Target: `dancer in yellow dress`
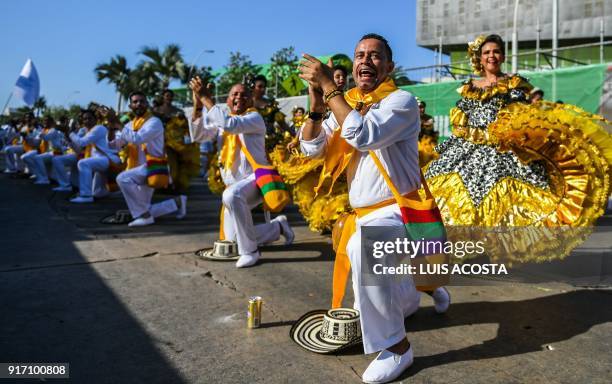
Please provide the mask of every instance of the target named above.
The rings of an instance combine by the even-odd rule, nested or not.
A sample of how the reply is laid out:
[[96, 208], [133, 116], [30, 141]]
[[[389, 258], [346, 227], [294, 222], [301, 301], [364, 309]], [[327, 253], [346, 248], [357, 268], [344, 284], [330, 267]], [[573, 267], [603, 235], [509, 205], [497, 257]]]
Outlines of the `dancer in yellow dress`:
[[[610, 190], [610, 172], [612, 161], [612, 137], [605, 131], [610, 122], [570, 105], [544, 102], [529, 105], [529, 94], [533, 87], [522, 76], [502, 74], [500, 67], [504, 60], [504, 43], [498, 35], [481, 36], [469, 45], [469, 52], [475, 72], [483, 77], [478, 80], [469, 80], [458, 89], [462, 97], [451, 111], [450, 119], [453, 127], [451, 138], [436, 147], [440, 157], [429, 164], [425, 176], [444, 218], [446, 224], [470, 226], [546, 228], [564, 226], [590, 226], [603, 213]], [[530, 240], [520, 239], [521, 244], [513, 244], [514, 256], [518, 261], [523, 251], [526, 260], [544, 246], [545, 230]], [[564, 257], [572, 246], [558, 252], [555, 257]], [[580, 239], [566, 243], [578, 244]]]
[[[315, 194], [315, 188], [318, 183], [324, 159], [316, 159], [308, 158], [299, 151], [299, 130], [295, 131], [295, 136], [287, 146], [277, 145], [269, 154], [271, 160], [291, 190], [293, 201], [298, 207], [300, 212], [309, 224], [309, 228], [314, 232], [329, 233], [337, 220], [350, 209], [348, 197], [348, 189], [345, 176], [341, 176], [328, 193]], [[346, 84], [347, 70], [341, 66], [332, 67], [333, 79], [337, 89], [344, 91]], [[301, 128], [308, 115], [298, 119], [297, 127]], [[331, 60], [327, 66], [333, 66]]]

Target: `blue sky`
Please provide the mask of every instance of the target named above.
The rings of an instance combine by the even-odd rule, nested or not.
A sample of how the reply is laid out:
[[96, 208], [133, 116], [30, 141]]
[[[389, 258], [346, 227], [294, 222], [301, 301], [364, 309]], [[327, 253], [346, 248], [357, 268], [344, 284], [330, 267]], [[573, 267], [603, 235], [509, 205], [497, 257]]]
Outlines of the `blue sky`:
[[[364, 1], [339, 1], [321, 0], [299, 1], [207, 1], [175, 1], [45, 0], [1, 0], [0, 5], [0, 46], [4, 47], [0, 66], [0, 101], [3, 105], [11, 91], [22, 67], [28, 57], [33, 59], [41, 80], [41, 91], [50, 105], [85, 104], [92, 100], [114, 106], [117, 98], [111, 85], [96, 82], [93, 70], [98, 63], [108, 61], [113, 55], [121, 54], [127, 57], [130, 66], [136, 65], [142, 58], [136, 53], [145, 45], [165, 46], [170, 43], [180, 44], [186, 62], [192, 62], [203, 49], [211, 49], [216, 53], [202, 55], [196, 64], [219, 68], [227, 63], [230, 51], [238, 51], [249, 56], [254, 63], [267, 63], [274, 52], [283, 47], [294, 46], [297, 53], [323, 54], [344, 53], [351, 55], [357, 39], [366, 32], [380, 33], [390, 41], [396, 63], [405, 67], [413, 67], [433, 64], [433, 52], [416, 46], [416, 0]], [[12, 100], [10, 106], [20, 106], [20, 101]]]

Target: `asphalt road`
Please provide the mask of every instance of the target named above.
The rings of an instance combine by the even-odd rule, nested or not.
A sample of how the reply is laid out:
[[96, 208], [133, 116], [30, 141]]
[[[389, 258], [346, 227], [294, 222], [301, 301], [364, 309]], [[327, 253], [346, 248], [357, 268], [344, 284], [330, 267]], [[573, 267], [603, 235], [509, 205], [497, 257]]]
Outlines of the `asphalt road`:
[[[296, 243], [288, 248], [279, 243], [264, 248], [261, 262], [253, 268], [237, 270], [232, 263], [199, 260], [193, 252], [211, 246], [217, 235], [220, 199], [210, 194], [199, 180], [190, 191], [188, 216], [181, 222], [172, 217], [162, 218], [155, 225], [139, 229], [101, 224], [99, 219], [125, 206], [120, 194], [89, 205], [71, 205], [64, 193], [53, 193], [49, 187], [32, 185], [29, 180], [0, 176], [0, 362], [69, 362], [71, 378], [63, 382], [84, 383], [328, 383], [358, 383], [372, 356], [364, 356], [359, 346], [336, 356], [321, 356], [302, 350], [287, 337], [291, 323], [308, 310], [329, 307], [333, 256], [329, 238], [310, 232], [293, 207], [287, 214], [296, 231]], [[586, 289], [569, 284], [545, 281], [536, 284], [500, 283], [489, 285], [450, 287], [454, 304], [446, 315], [435, 315], [430, 298], [424, 296], [421, 309], [406, 321], [406, 329], [415, 352], [415, 364], [402, 376], [401, 382], [416, 383], [609, 383], [612, 376], [612, 291], [605, 285]], [[252, 294], [264, 297], [262, 329], [246, 329], [247, 300]], [[598, 238], [584, 248], [606, 250]], [[350, 306], [353, 296], [349, 293], [344, 302]]]

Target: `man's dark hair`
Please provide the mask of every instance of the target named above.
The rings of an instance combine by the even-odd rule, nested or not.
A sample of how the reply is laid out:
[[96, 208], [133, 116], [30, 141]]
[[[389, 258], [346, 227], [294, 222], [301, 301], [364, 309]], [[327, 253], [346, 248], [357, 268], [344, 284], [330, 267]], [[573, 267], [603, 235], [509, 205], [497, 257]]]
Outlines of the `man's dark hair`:
[[341, 65], [337, 65], [332, 68], [332, 73], [333, 73], [338, 70], [340, 70], [342, 72], [345, 77], [347, 77], [348, 73], [347, 69], [343, 66]]
[[419, 106], [423, 106], [425, 109], [426, 105], [426, 102], [422, 100], [419, 100], [418, 103]]
[[164, 89], [162, 92], [162, 95], [164, 95], [168, 93], [172, 95], [173, 96], [174, 96], [174, 92], [172, 90], [168, 89]]
[[392, 50], [388, 43], [388, 42], [385, 38], [378, 34], [374, 33], [369, 33], [364, 35], [363, 35], [359, 41], [362, 41], [366, 39], [375, 39], [381, 41], [384, 45], [386, 53], [388, 57], [389, 61], [393, 61], [393, 57]]
[[141, 96], [147, 99], [146, 95], [141, 91], [137, 90], [138, 91], [134, 91], [129, 94], [128, 99], [131, 102], [132, 97], [137, 96]]
[[95, 111], [94, 111], [90, 109], [81, 109], [80, 113], [78, 114], [82, 117], [86, 114], [90, 114], [95, 118], [97, 118]]
[[253, 84], [254, 86], [257, 81], [262, 81], [267, 88], [267, 78], [263, 75], [258, 75], [254, 77], [253, 82]]
[[297, 112], [299, 110], [301, 110], [303, 114], [305, 113], [305, 109], [302, 107], [298, 107], [294, 110]]
[[491, 34], [491, 35], [486, 36], [479, 49], [479, 57], [482, 52], [482, 47], [487, 43], [491, 43], [489, 42], [495, 43], [498, 45], [503, 55], [505, 56], [506, 52], [505, 51], [505, 44], [503, 40], [499, 35], [495, 34]]

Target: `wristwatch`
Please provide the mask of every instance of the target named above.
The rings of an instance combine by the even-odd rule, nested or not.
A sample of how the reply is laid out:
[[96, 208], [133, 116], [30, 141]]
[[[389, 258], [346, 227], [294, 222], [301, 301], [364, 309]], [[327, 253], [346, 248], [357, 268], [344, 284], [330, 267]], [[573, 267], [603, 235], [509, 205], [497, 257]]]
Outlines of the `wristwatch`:
[[323, 113], [315, 112], [311, 111], [308, 116], [311, 120], [316, 121], [314, 122], [322, 120], [324, 115]]

